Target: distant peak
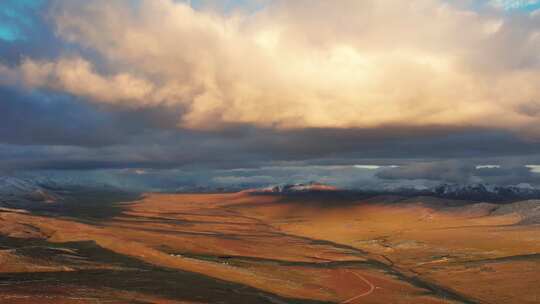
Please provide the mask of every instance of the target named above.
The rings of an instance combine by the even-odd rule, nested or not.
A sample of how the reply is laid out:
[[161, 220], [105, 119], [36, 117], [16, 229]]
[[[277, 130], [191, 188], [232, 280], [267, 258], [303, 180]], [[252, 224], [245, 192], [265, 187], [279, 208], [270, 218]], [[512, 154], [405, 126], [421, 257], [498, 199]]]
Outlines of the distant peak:
[[267, 187], [247, 190], [244, 192], [253, 193], [294, 193], [317, 192], [321, 192], [336, 191], [341, 190], [336, 187], [316, 182], [311, 182], [309, 183], [305, 183], [285, 184], [275, 185]]

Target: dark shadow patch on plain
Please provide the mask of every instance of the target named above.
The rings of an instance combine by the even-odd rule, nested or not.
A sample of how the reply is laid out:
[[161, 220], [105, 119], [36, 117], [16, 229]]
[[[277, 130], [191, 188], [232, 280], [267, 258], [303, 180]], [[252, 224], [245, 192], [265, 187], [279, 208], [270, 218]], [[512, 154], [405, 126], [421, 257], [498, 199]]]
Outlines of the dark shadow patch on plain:
[[[48, 255], [68, 249], [76, 252], [78, 256], [85, 257], [93, 261], [123, 267], [115, 270], [105, 269], [70, 271], [60, 272], [4, 273], [0, 274], [0, 292], [13, 291], [11, 286], [17, 286], [18, 290], [23, 290], [25, 294], [37, 294], [49, 284], [56, 287], [61, 286], [78, 286], [97, 289], [103, 288], [140, 293], [177, 300], [216, 303], [296, 303], [309, 304], [326, 303], [319, 301], [287, 298], [269, 293], [249, 286], [217, 279], [200, 274], [185, 271], [154, 266], [143, 261], [115, 253], [99, 246], [93, 241], [58, 243], [50, 243], [43, 240], [33, 239], [21, 239], [6, 237], [0, 237], [0, 246], [7, 248], [27, 249], [19, 251], [26, 256], [38, 259]], [[32, 247], [40, 249], [32, 251]]]
[[3, 203], [4, 207], [26, 210], [36, 215], [40, 215], [52, 217], [66, 217], [80, 222], [93, 223], [113, 218], [121, 215], [128, 205], [140, 200], [144, 197], [139, 193], [123, 191], [114, 189], [99, 189], [79, 187], [73, 187], [64, 189], [49, 189], [57, 193], [60, 198], [58, 201], [50, 203], [42, 202], [18, 202], [10, 204], [9, 202]]

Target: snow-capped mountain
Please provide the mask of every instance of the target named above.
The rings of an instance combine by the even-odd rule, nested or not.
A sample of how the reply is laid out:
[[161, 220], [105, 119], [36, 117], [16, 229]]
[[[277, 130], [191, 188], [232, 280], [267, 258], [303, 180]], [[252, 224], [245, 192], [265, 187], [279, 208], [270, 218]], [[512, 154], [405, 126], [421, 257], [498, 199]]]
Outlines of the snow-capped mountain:
[[58, 193], [59, 188], [54, 182], [41, 179], [19, 178], [18, 177], [2, 176], [0, 179], [0, 203], [6, 204], [7, 203], [23, 203], [34, 202], [53, 203], [62, 200], [61, 193]]
[[399, 188], [369, 189], [340, 189], [333, 186], [323, 184], [315, 182], [304, 184], [284, 184], [255, 189], [245, 190], [245, 192], [257, 194], [287, 194], [302, 193], [333, 192], [369, 195], [381, 195], [388, 194], [411, 197], [412, 196], [429, 196], [461, 200], [477, 201], [496, 202], [514, 201], [540, 198], [540, 190], [529, 186], [502, 186], [482, 184], [472, 184], [468, 185], [454, 184], [443, 184], [428, 188], [401, 187]]
[[540, 189], [524, 186], [503, 186], [480, 184], [463, 185], [453, 184], [442, 184], [430, 190], [434, 195], [449, 198], [475, 200], [483, 200], [487, 201], [494, 200], [510, 200], [519, 199], [540, 198]]
[[46, 177], [35, 177], [4, 176], [0, 176], [0, 207], [19, 208], [44, 206], [44, 204], [53, 205], [57, 203], [63, 203], [75, 197], [87, 196], [96, 193], [103, 193], [107, 192], [111, 193], [124, 191], [115, 187], [98, 182], [70, 180], [57, 180]]
[[315, 192], [319, 192], [338, 191], [339, 189], [333, 186], [327, 185], [321, 183], [313, 182], [308, 183], [285, 184], [266, 187], [258, 189], [254, 189], [246, 190], [246, 192], [257, 193], [298, 193]]
[[[418, 188], [413, 187], [383, 188], [340, 189], [334, 186], [316, 182], [307, 183], [281, 184], [258, 188], [251, 188], [241, 185], [233, 187], [221, 188], [187, 186], [169, 190], [161, 190], [167, 192], [235, 192], [242, 191], [255, 194], [285, 194], [318, 193], [341, 193], [369, 195], [389, 194], [409, 197], [414, 196], [429, 196], [461, 200], [495, 202], [506, 202], [533, 199], [540, 199], [540, 189], [534, 188], [528, 185], [501, 186], [484, 184], [441, 184], [430, 187]], [[44, 176], [27, 176], [23, 177], [17, 176], [0, 176], [0, 207], [7, 207], [34, 206], [38, 204], [63, 202], [76, 196], [86, 196], [90, 193], [102, 192], [110, 192], [132, 191], [134, 189], [112, 186], [99, 180], [79, 179], [61, 179]]]

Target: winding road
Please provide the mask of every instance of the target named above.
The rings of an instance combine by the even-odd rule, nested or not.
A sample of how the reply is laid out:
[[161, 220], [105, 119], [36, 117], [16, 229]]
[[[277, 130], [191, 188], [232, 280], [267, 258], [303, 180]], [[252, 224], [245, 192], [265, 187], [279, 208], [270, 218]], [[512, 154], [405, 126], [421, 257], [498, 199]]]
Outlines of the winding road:
[[346, 300], [341, 302], [341, 304], [351, 303], [352, 302], [359, 298], [366, 296], [372, 293], [376, 289], [375, 285], [374, 285], [364, 277], [361, 275], [359, 273], [348, 270], [345, 271], [349, 272], [354, 275], [360, 279], [369, 286], [369, 290], [361, 294], [355, 296]]

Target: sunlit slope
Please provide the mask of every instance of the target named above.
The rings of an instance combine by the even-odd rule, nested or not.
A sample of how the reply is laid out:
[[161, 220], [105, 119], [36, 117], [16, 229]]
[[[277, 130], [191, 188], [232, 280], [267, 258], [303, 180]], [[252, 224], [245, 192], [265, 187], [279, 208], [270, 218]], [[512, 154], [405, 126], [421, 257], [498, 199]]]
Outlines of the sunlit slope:
[[[232, 194], [147, 194], [140, 200], [123, 205], [123, 212], [107, 218], [82, 218], [71, 216], [36, 215], [22, 211], [0, 212], [0, 234], [23, 243], [36, 239], [61, 248], [50, 253], [26, 254], [8, 242], [0, 257], [6, 262], [0, 268], [2, 273], [20, 273], [11, 277], [28, 280], [20, 274], [61, 273], [64, 280], [72, 281], [80, 273], [84, 279], [71, 282], [81, 288], [95, 289], [123, 303], [128, 296], [153, 298], [174, 303], [191, 302], [213, 303], [217, 296], [225, 303], [279, 303], [320, 302], [353, 303], [533, 303], [538, 294], [536, 290], [539, 245], [538, 226], [522, 223], [523, 217], [514, 212], [498, 212], [499, 205], [491, 204], [478, 204], [429, 198], [372, 197], [368, 199], [334, 198], [330, 195], [257, 195], [247, 193]], [[169, 280], [188, 287], [193, 276], [202, 275], [205, 285], [197, 290], [181, 292], [150, 287], [159, 285], [166, 269]], [[99, 275], [89, 275], [88, 271], [111, 271], [119, 278], [133, 268], [145, 270], [120, 279], [127, 284], [94, 284]], [[91, 241], [99, 250], [84, 250], [64, 245], [73, 242]], [[25, 297], [33, 287], [42, 285], [39, 278], [27, 288], [17, 289], [16, 294]], [[110, 261], [110, 254], [136, 262], [128, 265], [123, 261]], [[148, 287], [134, 294], [136, 281]], [[210, 290], [220, 290], [217, 294], [207, 293], [204, 286]], [[0, 288], [0, 300], [7, 291]], [[49, 260], [49, 255], [63, 257]], [[145, 267], [156, 269], [148, 272]]]

